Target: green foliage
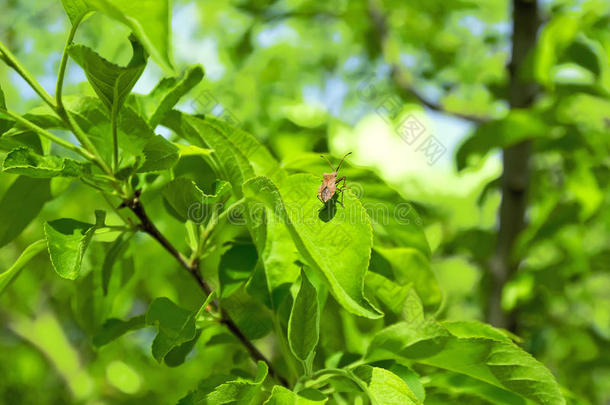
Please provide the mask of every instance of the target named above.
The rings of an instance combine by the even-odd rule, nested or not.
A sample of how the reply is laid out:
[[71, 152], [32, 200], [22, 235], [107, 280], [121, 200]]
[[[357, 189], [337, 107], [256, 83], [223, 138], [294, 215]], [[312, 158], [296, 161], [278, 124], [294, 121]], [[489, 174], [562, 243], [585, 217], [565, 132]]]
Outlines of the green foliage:
[[136, 95], [135, 102], [144, 116], [148, 118], [149, 125], [153, 128], [157, 126], [162, 121], [164, 117], [178, 102], [181, 98], [201, 82], [204, 75], [203, 67], [196, 65], [190, 67], [186, 70], [178, 77], [171, 77], [162, 79], [152, 91], [147, 96], [140, 96]]
[[366, 386], [366, 390], [367, 394], [374, 403], [381, 405], [400, 404], [398, 403], [411, 405], [421, 403], [410, 389], [406, 382], [398, 376], [385, 369], [366, 365], [356, 367], [353, 372], [357, 379]]
[[179, 158], [178, 148], [159, 135], [157, 135], [149, 140], [143, 149], [144, 160], [142, 165], [137, 170], [138, 173], [143, 173], [159, 171], [170, 169], [176, 164]]
[[129, 27], [155, 61], [168, 71], [172, 71], [172, 64], [170, 56], [170, 48], [169, 33], [170, 29], [169, 0], [136, 0], [128, 3], [118, 0], [85, 0], [87, 5], [93, 9], [98, 10], [117, 20]]
[[178, 405], [210, 404], [223, 404], [232, 403], [236, 401], [248, 402], [255, 396], [256, 389], [260, 386], [265, 379], [268, 371], [267, 366], [262, 362], [257, 363], [257, 372], [255, 378], [251, 379], [237, 376], [214, 375], [200, 384], [197, 389], [179, 401]]
[[308, 279], [305, 273], [301, 272], [301, 286], [293, 304], [288, 325], [288, 340], [293, 354], [304, 363], [312, 359], [319, 339], [319, 311], [317, 293], [315, 288]]
[[42, 240], [32, 244], [26, 248], [12, 266], [6, 270], [0, 273], [0, 295], [6, 289], [13, 279], [17, 277], [30, 260], [44, 249], [45, 245], [44, 241]]
[[[19, 175], [7, 190], [0, 201], [0, 220], [3, 225], [0, 229], [0, 247], [5, 245], [18, 236], [33, 219], [37, 217], [44, 204], [52, 198], [50, 187], [50, 181], [46, 179], [31, 178]], [[15, 215], [18, 211], [19, 215]]]
[[[296, 174], [285, 179], [282, 186], [282, 194], [269, 179], [262, 177], [254, 178], [245, 183], [245, 192], [248, 197], [262, 202], [286, 224], [298, 249], [311, 266], [320, 270], [327, 279], [332, 292], [340, 304], [355, 314], [371, 318], [375, 318], [380, 316], [363, 295], [364, 276], [367, 270], [372, 240], [372, 231], [365, 212], [359, 201], [348, 193], [344, 202], [345, 210], [337, 211], [332, 220], [327, 222], [319, 218], [317, 214], [320, 209], [320, 204], [315, 195], [303, 193], [303, 190], [316, 190], [319, 180], [312, 176]], [[341, 260], [337, 260], [337, 252], [341, 253]]]
[[215, 194], [211, 195], [206, 194], [198, 187], [194, 181], [187, 178], [182, 177], [169, 182], [165, 187], [163, 191], [163, 196], [168, 203], [184, 221], [197, 214], [188, 211], [196, 209], [202, 212], [211, 212], [214, 206], [225, 202], [230, 195], [231, 187], [229, 183], [221, 180], [215, 186]]
[[91, 49], [85, 46], [77, 44], [70, 45], [68, 51], [71, 58], [83, 68], [89, 82], [100, 99], [109, 111], [119, 111], [133, 88], [145, 69], [146, 63], [146, 55], [143, 48], [136, 40], [132, 40], [133, 56], [129, 64], [125, 67], [118, 66], [106, 60], [97, 54]]
[[[597, 1], [541, 4], [545, 22], [519, 66], [507, 68], [509, 43], [503, 27], [511, 23], [505, 3], [363, 1], [299, 2], [175, 2], [179, 22], [172, 21], [172, 3], [166, 0], [62, 0], [67, 37], [53, 96], [47, 95], [49, 75], [61, 44], [54, 32], [16, 21], [0, 51], [10, 73], [0, 70], [0, 194], [0, 293], [0, 355], [0, 403], [337, 404], [602, 404], [608, 401], [610, 319], [608, 309], [608, 142], [610, 77], [607, 17]], [[413, 102], [472, 121], [472, 129], [455, 149], [457, 171], [400, 164], [430, 158], [420, 143], [410, 143], [404, 121], [420, 113]], [[499, 189], [522, 202], [527, 222], [508, 251], [500, 249], [506, 236], [493, 218], [501, 211]], [[498, 179], [497, 150], [507, 151], [525, 142], [533, 156], [518, 169], [530, 170], [515, 184]], [[347, 186], [324, 204], [316, 194], [328, 166], [319, 154], [333, 158], [354, 150], [340, 170]], [[480, 321], [496, 309], [514, 320], [505, 330]], [[515, 104], [516, 86], [541, 87], [532, 99]], [[180, 42], [176, 75], [170, 43], [170, 21]], [[444, 127], [425, 123], [424, 135], [447, 139]], [[10, 3], [4, 24], [33, 4]], [[341, 94], [329, 106], [319, 103], [320, 93]], [[503, 260], [515, 269], [500, 275], [497, 265]], [[29, 85], [41, 101], [34, 101], [24, 86]], [[81, 69], [89, 84], [75, 82]], [[191, 17], [196, 26], [175, 26]], [[394, 130], [388, 139], [382, 120]], [[32, 386], [49, 393], [40, 399]], [[91, 218], [94, 212], [95, 224], [71, 218]], [[376, 111], [361, 119], [359, 110]], [[403, 157], [403, 143], [413, 150]]]
[[100, 330], [93, 338], [93, 343], [96, 347], [100, 347], [109, 343], [126, 333], [132, 330], [141, 328], [146, 325], [146, 319], [144, 315], [140, 315], [124, 321], [115, 318], [111, 318], [105, 321]]
[[167, 298], [164, 297], [155, 299], [151, 304], [146, 315], [146, 324], [157, 325], [158, 331], [152, 345], [152, 353], [154, 358], [160, 363], [172, 349], [193, 339], [196, 335], [195, 320], [198, 314], [190, 312], [179, 307]]
[[72, 280], [76, 279], [80, 273], [81, 263], [88, 246], [97, 228], [104, 225], [99, 223], [93, 224], [86, 223], [72, 219], [64, 218], [45, 223], [44, 229], [51, 262], [56, 273], [62, 277]]
[[519, 348], [503, 333], [485, 324], [467, 323], [455, 323], [439, 324], [432, 322], [421, 324], [398, 323], [379, 332], [372, 341], [367, 353], [369, 360], [384, 360], [401, 359], [414, 361], [463, 374], [520, 394], [542, 404], [556, 404], [565, 403], [558, 386], [553, 377], [544, 366]]
[[322, 399], [311, 399], [304, 395], [300, 393], [296, 393], [283, 387], [279, 386], [274, 386], [271, 395], [265, 404], [270, 405], [304, 405], [325, 404], [328, 400], [322, 396]]
[[62, 0], [62, 4], [73, 26], [78, 25], [83, 18], [89, 13], [94, 10], [87, 4], [86, 0]]
[[69, 177], [78, 177], [85, 176], [90, 170], [90, 165], [86, 164], [67, 158], [60, 158], [56, 156], [42, 156], [37, 154], [30, 149], [23, 147], [12, 150], [6, 157], [3, 164], [3, 172], [22, 175], [34, 178], [49, 178], [58, 176]]

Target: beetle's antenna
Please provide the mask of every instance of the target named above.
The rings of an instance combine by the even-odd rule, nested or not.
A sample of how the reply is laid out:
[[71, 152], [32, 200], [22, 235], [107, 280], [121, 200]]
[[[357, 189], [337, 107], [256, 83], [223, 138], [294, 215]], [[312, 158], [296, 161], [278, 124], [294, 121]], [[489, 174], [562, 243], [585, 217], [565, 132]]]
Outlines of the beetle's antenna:
[[331, 163], [324, 155], [319, 155], [324, 159], [325, 159], [331, 168], [331, 169], [335, 170], [334, 169]]
[[348, 152], [342, 159], [337, 167], [338, 168], [334, 171], [337, 172], [338, 172], [340, 167], [341, 167], [341, 165], [346, 157], [352, 153], [353, 152]]

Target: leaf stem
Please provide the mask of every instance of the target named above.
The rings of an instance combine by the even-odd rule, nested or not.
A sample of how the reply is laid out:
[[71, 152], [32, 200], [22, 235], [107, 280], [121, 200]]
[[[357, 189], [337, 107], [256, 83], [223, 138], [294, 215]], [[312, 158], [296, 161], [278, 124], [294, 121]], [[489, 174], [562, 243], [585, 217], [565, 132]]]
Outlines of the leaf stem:
[[246, 198], [242, 196], [242, 198], [238, 200], [233, 203], [217, 217], [216, 224], [225, 219], [227, 216], [232, 210], [246, 202]]
[[112, 139], [113, 143], [113, 154], [112, 167], [113, 171], [117, 171], [119, 164], [118, 133], [118, 107], [116, 102], [114, 102], [112, 107], [111, 114]]
[[62, 56], [60, 63], [56, 86], [55, 96], [58, 111], [64, 109], [62, 97], [62, 93], [65, 74], [68, 60], [69, 56], [68, 52], [68, 48], [72, 43], [78, 27], [80, 21], [75, 24], [73, 24], [70, 31], [63, 51]]
[[98, 165], [102, 171], [110, 175], [113, 173], [109, 166], [106, 163], [88, 137], [76, 122], [68, 111], [64, 109], [57, 109], [56, 112], [68, 126], [81, 145], [82, 145], [90, 152], [92, 157], [91, 160]]
[[5, 45], [0, 40], [0, 57], [5, 61], [7, 65], [14, 69], [32, 88], [54, 111], [56, 107], [52, 97], [48, 93], [27, 70], [17, 59]]
[[22, 125], [32, 130], [42, 136], [57, 144], [78, 154], [90, 160], [94, 160], [95, 156], [83, 148], [59, 137], [44, 129], [38, 126], [32, 122], [10, 111], [0, 108], [0, 112], [10, 117]]
[[69, 127], [77, 139], [87, 150], [91, 152], [97, 165], [105, 172], [111, 174], [112, 171], [101, 157], [96, 148], [82, 129], [65, 108], [63, 102], [63, 85], [69, 56], [68, 49], [72, 43], [80, 22], [80, 21], [72, 25], [65, 44], [60, 63], [55, 93], [56, 105], [51, 105], [58, 115]]
[[307, 381], [313, 381], [315, 386], [316, 380], [326, 375], [332, 378], [337, 376], [346, 378], [352, 380], [372, 401], [373, 398], [366, 384], [356, 376], [355, 376], [351, 370], [340, 369], [334, 368], [327, 368], [314, 373], [309, 376], [303, 376], [297, 383], [294, 389], [303, 387]]

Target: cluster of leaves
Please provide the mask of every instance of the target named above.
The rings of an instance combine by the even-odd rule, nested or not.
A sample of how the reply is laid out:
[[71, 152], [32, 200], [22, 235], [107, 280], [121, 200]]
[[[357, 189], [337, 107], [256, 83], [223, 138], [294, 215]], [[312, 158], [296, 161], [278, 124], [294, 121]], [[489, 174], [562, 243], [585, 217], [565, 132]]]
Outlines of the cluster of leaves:
[[[480, 125], [462, 145], [455, 156], [460, 169], [476, 167], [484, 157], [498, 148], [514, 145], [524, 139], [531, 139], [533, 152], [527, 228], [520, 237], [513, 255], [522, 264], [504, 288], [501, 307], [512, 315], [515, 331], [526, 339], [528, 349], [557, 372], [561, 381], [569, 381], [575, 403], [602, 403], [607, 401], [608, 384], [594, 375], [607, 373], [609, 325], [604, 307], [607, 299], [602, 291], [608, 284], [608, 175], [608, 118], [610, 89], [608, 60], [608, 14], [598, 13], [586, 6], [576, 10], [560, 7], [550, 10], [547, 15], [548, 23], [543, 26], [527, 73], [540, 85], [539, 101], [530, 109], [513, 111], [505, 117]], [[445, 252], [464, 253], [474, 258], [478, 266], [485, 269], [487, 253], [482, 246], [490, 246], [496, 239], [493, 229], [468, 227], [448, 236]], [[495, 179], [484, 186], [479, 198], [482, 202], [495, 192], [500, 182]]]
[[[11, 112], [0, 90], [0, 146], [5, 152], [2, 177], [13, 181], [0, 202], [0, 247], [16, 239], [39, 214], [44, 204], [60, 197], [77, 180], [108, 200], [111, 212], [96, 211], [93, 224], [66, 217], [44, 222], [44, 239], [31, 244], [8, 270], [0, 274], [0, 294], [36, 254], [47, 249], [54, 272], [78, 285], [74, 306], [92, 306], [96, 318], [78, 320], [93, 346], [99, 349], [135, 329], [157, 327], [150, 350], [155, 361], [173, 367], [183, 364], [196, 347], [219, 346], [232, 358], [226, 373], [212, 372], [187, 394], [181, 393], [180, 404], [264, 403], [273, 404], [318, 403], [431, 404], [466, 398], [472, 403], [557, 404], [566, 403], [550, 371], [517, 345], [515, 336], [480, 322], [440, 321], [437, 317], [443, 298], [430, 266], [431, 251], [414, 209], [409, 210], [410, 221], [371, 221], [366, 207], [391, 207], [408, 203], [371, 171], [348, 167], [344, 173], [368, 191], [360, 198], [346, 190], [342, 207], [333, 200], [323, 211], [316, 195], [324, 162], [311, 153], [281, 163], [255, 136], [213, 117], [188, 114], [175, 109], [178, 102], [204, 78], [199, 65], [163, 79], [148, 95], [131, 93], [149, 58], [171, 72], [167, 1], [63, 0], [72, 28], [62, 59], [55, 100], [49, 96], [3, 45], [0, 57], [30, 83], [46, 103], [21, 115]], [[113, 311], [134, 276], [134, 254], [138, 231], [150, 235], [194, 277], [191, 283], [203, 287], [197, 298], [178, 303], [158, 295], [131, 317], [118, 317]], [[87, 46], [71, 43], [78, 27], [90, 13], [101, 13], [129, 27], [133, 56], [125, 67], [111, 63]], [[68, 57], [81, 67], [97, 97], [82, 95], [62, 96], [62, 83]], [[266, 338], [273, 343], [268, 355], [261, 354], [251, 341]], [[156, 223], [177, 230], [168, 241], [158, 229]], [[81, 145], [74, 144], [55, 134], [71, 132]], [[161, 125], [172, 130], [169, 138], [155, 134]], [[151, 218], [143, 208], [158, 205]]]

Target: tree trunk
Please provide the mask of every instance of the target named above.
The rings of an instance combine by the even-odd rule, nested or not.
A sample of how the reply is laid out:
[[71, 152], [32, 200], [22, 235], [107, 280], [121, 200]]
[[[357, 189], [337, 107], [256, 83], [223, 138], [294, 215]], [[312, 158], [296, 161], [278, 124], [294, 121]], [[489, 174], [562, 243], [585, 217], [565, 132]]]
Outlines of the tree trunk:
[[[491, 283], [491, 288], [488, 305], [488, 321], [493, 325], [511, 330], [515, 329], [515, 322], [514, 315], [503, 311], [501, 305], [502, 293], [504, 286], [516, 270], [520, 261], [512, 257], [512, 253], [517, 237], [525, 225], [525, 213], [527, 205], [527, 192], [529, 184], [530, 171], [531, 141], [527, 140], [503, 149], [502, 199], [499, 216], [500, 223], [495, 251], [490, 261]], [[534, 83], [524, 80], [519, 76], [526, 58], [536, 44], [536, 37], [539, 26], [538, 10], [536, 1], [513, 0], [513, 19], [512, 54], [509, 69], [510, 78], [509, 87], [509, 101], [511, 109], [516, 108], [527, 108], [532, 104], [536, 93], [536, 87]]]

